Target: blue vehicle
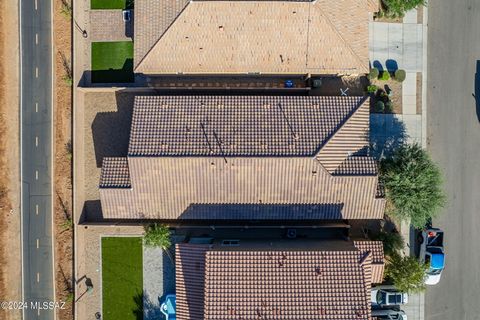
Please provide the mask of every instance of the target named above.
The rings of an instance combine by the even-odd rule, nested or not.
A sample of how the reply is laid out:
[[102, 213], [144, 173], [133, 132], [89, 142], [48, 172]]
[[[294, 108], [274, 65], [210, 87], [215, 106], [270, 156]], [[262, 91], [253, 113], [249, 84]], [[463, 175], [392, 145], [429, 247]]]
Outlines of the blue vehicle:
[[443, 242], [444, 238], [444, 232], [437, 228], [431, 228], [423, 231], [421, 236], [422, 240], [420, 247], [420, 261], [427, 264], [428, 268], [426, 274], [425, 284], [430, 285], [434, 285], [440, 282], [442, 272], [445, 267], [445, 255]]

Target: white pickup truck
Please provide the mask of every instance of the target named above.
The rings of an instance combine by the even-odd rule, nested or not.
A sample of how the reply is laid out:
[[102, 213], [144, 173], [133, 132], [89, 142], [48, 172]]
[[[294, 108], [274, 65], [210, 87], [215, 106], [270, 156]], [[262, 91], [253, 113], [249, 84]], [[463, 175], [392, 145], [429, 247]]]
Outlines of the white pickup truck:
[[420, 240], [420, 252], [419, 256], [420, 262], [427, 264], [428, 268], [426, 272], [426, 276], [425, 283], [428, 285], [434, 285], [439, 283], [443, 269], [445, 268], [445, 255], [443, 243], [444, 232], [437, 228], [430, 228], [423, 231], [422, 232]]

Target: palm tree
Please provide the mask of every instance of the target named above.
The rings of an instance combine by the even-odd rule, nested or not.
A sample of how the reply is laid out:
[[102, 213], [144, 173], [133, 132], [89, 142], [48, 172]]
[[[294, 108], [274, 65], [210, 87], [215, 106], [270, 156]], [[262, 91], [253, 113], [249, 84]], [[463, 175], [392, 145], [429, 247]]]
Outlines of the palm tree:
[[169, 257], [173, 263], [174, 261], [169, 250], [172, 244], [171, 239], [171, 233], [167, 225], [160, 225], [155, 223], [147, 226], [145, 228], [144, 242], [145, 246], [149, 247], [153, 247], [161, 248]]

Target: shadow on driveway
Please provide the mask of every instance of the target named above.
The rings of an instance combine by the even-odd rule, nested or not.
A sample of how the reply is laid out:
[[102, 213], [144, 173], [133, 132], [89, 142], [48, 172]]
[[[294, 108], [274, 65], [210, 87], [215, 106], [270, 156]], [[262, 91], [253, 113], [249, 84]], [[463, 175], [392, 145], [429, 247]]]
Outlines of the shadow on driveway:
[[380, 159], [389, 155], [396, 149], [405, 143], [406, 143], [408, 137], [404, 123], [392, 114], [370, 114], [370, 139], [371, 155], [377, 159]]

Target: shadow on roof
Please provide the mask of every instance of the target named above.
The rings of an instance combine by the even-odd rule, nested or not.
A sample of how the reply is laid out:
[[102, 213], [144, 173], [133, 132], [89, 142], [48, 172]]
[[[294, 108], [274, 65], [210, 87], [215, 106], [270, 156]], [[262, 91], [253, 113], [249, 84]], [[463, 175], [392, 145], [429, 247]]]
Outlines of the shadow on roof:
[[[280, 204], [192, 204], [180, 215], [179, 219], [194, 220], [226, 220], [271, 220], [317, 220], [315, 219], [339, 220], [343, 219], [342, 214], [343, 204], [288, 204], [284, 205]], [[258, 216], [258, 219], [252, 218]]]

